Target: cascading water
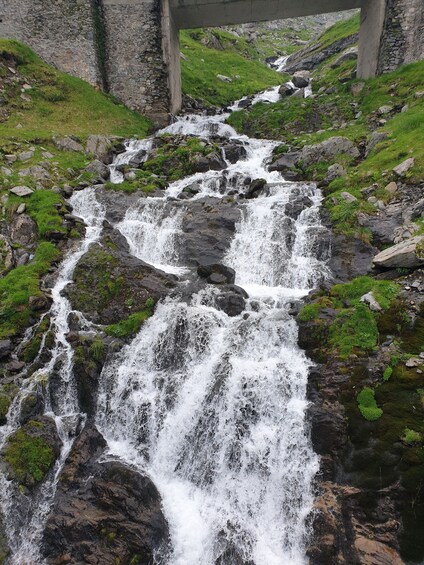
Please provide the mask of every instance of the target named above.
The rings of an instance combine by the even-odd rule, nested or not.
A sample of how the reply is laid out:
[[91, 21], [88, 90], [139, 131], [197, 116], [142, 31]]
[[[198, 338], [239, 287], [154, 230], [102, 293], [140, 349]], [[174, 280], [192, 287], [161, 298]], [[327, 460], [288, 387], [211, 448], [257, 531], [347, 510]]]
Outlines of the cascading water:
[[[306, 294], [326, 276], [325, 253], [316, 254], [324, 232], [319, 219], [320, 192], [312, 185], [285, 182], [278, 173], [269, 173], [265, 167], [275, 143], [240, 137], [224, 123], [225, 114], [209, 118], [196, 116], [185, 117], [163, 131], [203, 136], [220, 135], [244, 142], [248, 157], [227, 168], [226, 181], [233, 176], [267, 179], [269, 194], [241, 204], [243, 216], [229, 250], [223, 262], [236, 270], [236, 282], [250, 294], [244, 313], [233, 318], [215, 308], [215, 297], [220, 291], [210, 286], [194, 295], [188, 303], [171, 297], [159, 304], [153, 317], [147, 321], [139, 334], [102, 371], [96, 421], [113, 454], [150, 476], [160, 491], [171, 534], [171, 553], [156, 556], [157, 563], [172, 565], [216, 565], [235, 565], [241, 561], [258, 565], [305, 564], [306, 520], [313, 504], [311, 483], [319, 463], [310, 445], [305, 421], [307, 376], [310, 363], [297, 345], [297, 326], [288, 313], [292, 301]], [[171, 272], [179, 262], [175, 234], [179, 229], [179, 208], [170, 213], [168, 197], [177, 197], [188, 184], [196, 181], [200, 188], [194, 199], [226, 196], [226, 191], [218, 181], [223, 172], [209, 171], [171, 184], [164, 198], [142, 199], [116, 227], [125, 235], [134, 254]], [[294, 201], [303, 208], [293, 214]]]
[[[62, 467], [72, 446], [77, 428], [81, 426], [83, 417], [80, 413], [72, 372], [73, 358], [73, 351], [65, 336], [69, 332], [68, 317], [72, 310], [69, 302], [62, 294], [63, 289], [71, 282], [73, 272], [79, 260], [100, 236], [105, 212], [104, 208], [97, 202], [94, 189], [90, 188], [74, 194], [70, 201], [75, 214], [82, 218], [86, 224], [86, 236], [76, 250], [70, 252], [63, 262], [59, 271], [57, 280], [51, 292], [53, 301], [49, 314], [51, 320], [50, 329], [54, 331], [55, 341], [49, 361], [25, 382], [9, 409], [6, 426], [1, 427], [0, 447], [4, 445], [8, 438], [19, 426], [20, 409], [22, 402], [29, 393], [42, 389], [46, 396], [45, 414], [54, 419], [62, 445], [60, 457], [39, 491], [31, 498], [21, 494], [13, 483], [0, 472], [0, 496], [4, 517], [5, 526], [11, 552], [9, 560], [10, 565], [37, 565], [44, 562], [39, 553], [40, 542], [45, 522], [51, 506]], [[51, 375], [55, 372], [56, 391], [53, 400], [43, 384]]]

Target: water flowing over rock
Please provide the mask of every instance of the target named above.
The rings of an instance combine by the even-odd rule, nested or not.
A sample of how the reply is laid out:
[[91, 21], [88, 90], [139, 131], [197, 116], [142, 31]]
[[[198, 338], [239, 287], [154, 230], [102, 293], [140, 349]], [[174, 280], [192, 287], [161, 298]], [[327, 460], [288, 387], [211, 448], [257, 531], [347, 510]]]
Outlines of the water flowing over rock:
[[[330, 237], [320, 218], [321, 192], [312, 184], [287, 182], [279, 172], [266, 169], [276, 143], [239, 137], [220, 116], [186, 116], [159, 133], [196, 137], [215, 146], [207, 167], [171, 184], [157, 196], [112, 194], [103, 188], [78, 190], [72, 197], [73, 214], [86, 222], [86, 238], [66, 255], [51, 290], [50, 333], [45, 335], [37, 371], [11, 404], [3, 437], [7, 438], [23, 421], [44, 410], [55, 422], [62, 447], [54, 466], [41, 482], [39, 495], [28, 503], [11, 483], [0, 483], [2, 500], [16, 500], [15, 508], [6, 504], [5, 521], [12, 565], [20, 565], [26, 558], [35, 563], [77, 563], [154, 562], [161, 565], [259, 565], [304, 564], [310, 531], [308, 517], [314, 503], [313, 482], [319, 461], [311, 446], [306, 418], [306, 388], [311, 363], [299, 348], [297, 325], [290, 313], [293, 304], [328, 277]], [[122, 172], [137, 154], [142, 168], [144, 158], [159, 141], [126, 142], [126, 149], [110, 166], [112, 183], [124, 180]], [[105, 336], [107, 332], [124, 330], [129, 323], [132, 329], [122, 340]], [[143, 314], [135, 331], [132, 322]]]

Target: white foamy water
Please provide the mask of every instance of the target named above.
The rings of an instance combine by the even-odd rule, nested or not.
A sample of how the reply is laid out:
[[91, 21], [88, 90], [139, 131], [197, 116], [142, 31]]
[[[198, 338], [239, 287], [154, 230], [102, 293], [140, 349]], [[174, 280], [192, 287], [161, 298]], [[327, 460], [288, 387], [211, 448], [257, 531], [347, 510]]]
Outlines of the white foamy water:
[[269, 190], [253, 200], [239, 202], [243, 213], [224, 263], [236, 269], [236, 282], [251, 294], [243, 314], [231, 318], [214, 306], [219, 290], [211, 286], [192, 297], [188, 303], [169, 298], [162, 302], [137, 336], [104, 368], [101, 378], [96, 421], [112, 453], [150, 476], [159, 490], [171, 535], [171, 554], [155, 556], [161, 565], [213, 565], [221, 557], [223, 565], [235, 565], [239, 559], [258, 565], [300, 565], [306, 563], [305, 548], [308, 535], [306, 520], [313, 504], [312, 480], [318, 468], [318, 459], [311, 449], [305, 420], [307, 379], [310, 363], [297, 345], [297, 326], [288, 313], [291, 301], [303, 296], [326, 276], [325, 254], [316, 243], [325, 234], [319, 220], [320, 192], [312, 185], [285, 182], [279, 173], [270, 173], [266, 167], [275, 143], [239, 136], [223, 123], [225, 116], [188, 116], [167, 128], [166, 132], [206, 137], [217, 134], [243, 142], [248, 155], [223, 171], [202, 172], [170, 185], [164, 198], [144, 199], [128, 211], [124, 220], [117, 226], [126, 237], [133, 253], [143, 260], [172, 271], [179, 262], [174, 240], [180, 229], [182, 209], [166, 199], [179, 196], [186, 186], [196, 183], [199, 191], [193, 198], [226, 196], [230, 188], [242, 191], [245, 178], [265, 178]]
[[[54, 419], [62, 445], [60, 457], [37, 493], [30, 498], [20, 493], [15, 484], [7, 480], [6, 476], [0, 472], [0, 496], [4, 517], [5, 528], [11, 552], [7, 562], [11, 565], [37, 565], [45, 563], [39, 553], [41, 539], [45, 522], [51, 507], [62, 467], [73, 444], [76, 429], [84, 420], [84, 416], [80, 413], [72, 369], [73, 351], [65, 336], [69, 332], [68, 317], [72, 310], [69, 301], [60, 293], [71, 281], [73, 272], [79, 260], [100, 236], [105, 210], [96, 200], [94, 189], [90, 188], [80, 192], [76, 192], [70, 200], [74, 214], [84, 219], [87, 226], [85, 237], [76, 249], [68, 254], [60, 267], [57, 280], [52, 290], [53, 301], [49, 314], [51, 321], [50, 328], [55, 332], [55, 342], [51, 352], [51, 359], [26, 382], [15, 398], [9, 411], [7, 424], [1, 428], [1, 446], [19, 426], [20, 406], [28, 394], [36, 392], [44, 393], [46, 400], [46, 414]], [[55, 385], [54, 399], [50, 397], [44, 384], [54, 376]]]

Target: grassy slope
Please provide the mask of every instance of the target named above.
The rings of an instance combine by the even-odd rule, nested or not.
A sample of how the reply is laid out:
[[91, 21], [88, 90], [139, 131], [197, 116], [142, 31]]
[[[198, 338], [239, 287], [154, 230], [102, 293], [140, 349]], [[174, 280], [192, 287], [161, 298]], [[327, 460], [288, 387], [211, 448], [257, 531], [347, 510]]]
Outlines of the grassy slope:
[[[228, 32], [220, 30], [213, 30], [218, 49], [206, 46], [201, 42], [208, 37], [203, 30], [181, 31], [181, 50], [185, 58], [181, 61], [182, 71], [183, 92], [196, 98], [204, 100], [213, 105], [225, 105], [248, 94], [252, 94], [281, 83], [281, 75], [257, 60], [258, 56], [257, 51], [243, 39], [239, 38]], [[218, 73], [231, 78], [232, 82], [225, 82], [217, 78]]]
[[[294, 148], [316, 143], [335, 135], [343, 135], [359, 143], [368, 139], [382, 117], [388, 121], [377, 130], [389, 134], [388, 139], [378, 144], [370, 154], [359, 164], [339, 160], [347, 169], [349, 175], [331, 182], [326, 194], [331, 194], [326, 203], [332, 213], [336, 229], [348, 233], [355, 231], [357, 214], [361, 211], [372, 212], [373, 208], [366, 202], [360, 190], [375, 182], [379, 183], [380, 191], [376, 194], [384, 200], [389, 196], [383, 192], [390, 179], [391, 170], [408, 157], [415, 157], [415, 166], [408, 175], [406, 181], [412, 183], [420, 182], [424, 176], [424, 97], [416, 98], [415, 93], [424, 89], [424, 61], [404, 66], [393, 72], [376, 78], [363, 81], [350, 78], [356, 66], [356, 61], [347, 61], [335, 69], [330, 68], [339, 55], [335, 55], [313, 71], [314, 92], [323, 87], [323, 92], [311, 99], [285, 98], [274, 104], [258, 104], [251, 109], [233, 113], [227, 121], [238, 130], [257, 137], [267, 137], [287, 142]], [[324, 46], [356, 31], [358, 22], [357, 17], [338, 23], [323, 34], [317, 42]], [[349, 190], [358, 199], [358, 203], [348, 203], [341, 201], [339, 205], [334, 205], [333, 197], [337, 198], [341, 191]], [[407, 103], [407, 110], [391, 116], [379, 116], [378, 109], [384, 105], [401, 108]], [[324, 177], [329, 163], [324, 163], [310, 171], [311, 178], [318, 180]], [[359, 83], [363, 84], [363, 90], [354, 97], [351, 90]], [[333, 88], [333, 92], [326, 93], [327, 88]]]
[[[150, 126], [148, 119], [130, 110], [111, 97], [97, 91], [86, 82], [56, 70], [46, 64], [27, 47], [15, 41], [7, 40], [0, 40], [0, 60], [6, 61], [12, 59], [16, 61], [19, 74], [23, 76], [32, 88], [24, 94], [31, 101], [22, 101], [20, 89], [15, 93], [10, 87], [7, 96], [11, 111], [9, 119], [0, 124], [0, 139], [16, 138], [23, 139], [47, 139], [56, 134], [76, 135], [83, 137], [92, 134], [100, 134], [130, 136], [145, 136]], [[1, 81], [7, 70], [2, 69]], [[23, 125], [20, 129], [15, 128], [18, 124]]]

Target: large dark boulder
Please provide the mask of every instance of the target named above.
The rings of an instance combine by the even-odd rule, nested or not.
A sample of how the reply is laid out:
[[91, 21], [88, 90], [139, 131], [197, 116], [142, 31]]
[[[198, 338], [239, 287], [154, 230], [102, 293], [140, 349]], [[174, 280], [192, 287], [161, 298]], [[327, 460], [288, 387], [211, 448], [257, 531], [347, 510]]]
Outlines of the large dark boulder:
[[214, 263], [216, 264], [208, 264], [198, 265], [197, 271], [199, 276], [206, 279], [208, 283], [215, 284], [233, 284], [235, 281], [235, 272], [233, 269], [222, 264]]
[[136, 312], [144, 310], [146, 301], [151, 298], [156, 301], [168, 294], [169, 290], [175, 286], [176, 282], [175, 277], [158, 270], [133, 256], [129, 252], [128, 247], [123, 237], [109, 226], [106, 226], [103, 237], [100, 243], [92, 246], [81, 259], [74, 270], [73, 283], [66, 288], [65, 292], [72, 304], [73, 308], [80, 311], [93, 322], [103, 324], [115, 324]]
[[114, 565], [118, 563], [153, 563], [153, 555], [158, 549], [167, 545], [169, 535], [167, 523], [162, 513], [160, 495], [150, 479], [119, 461], [98, 462], [106, 447], [106, 441], [94, 427], [85, 429], [76, 440], [62, 472], [58, 485], [52, 510], [47, 521], [42, 541], [41, 552], [49, 564], [54, 565], [69, 563], [76, 565], [91, 564]]

